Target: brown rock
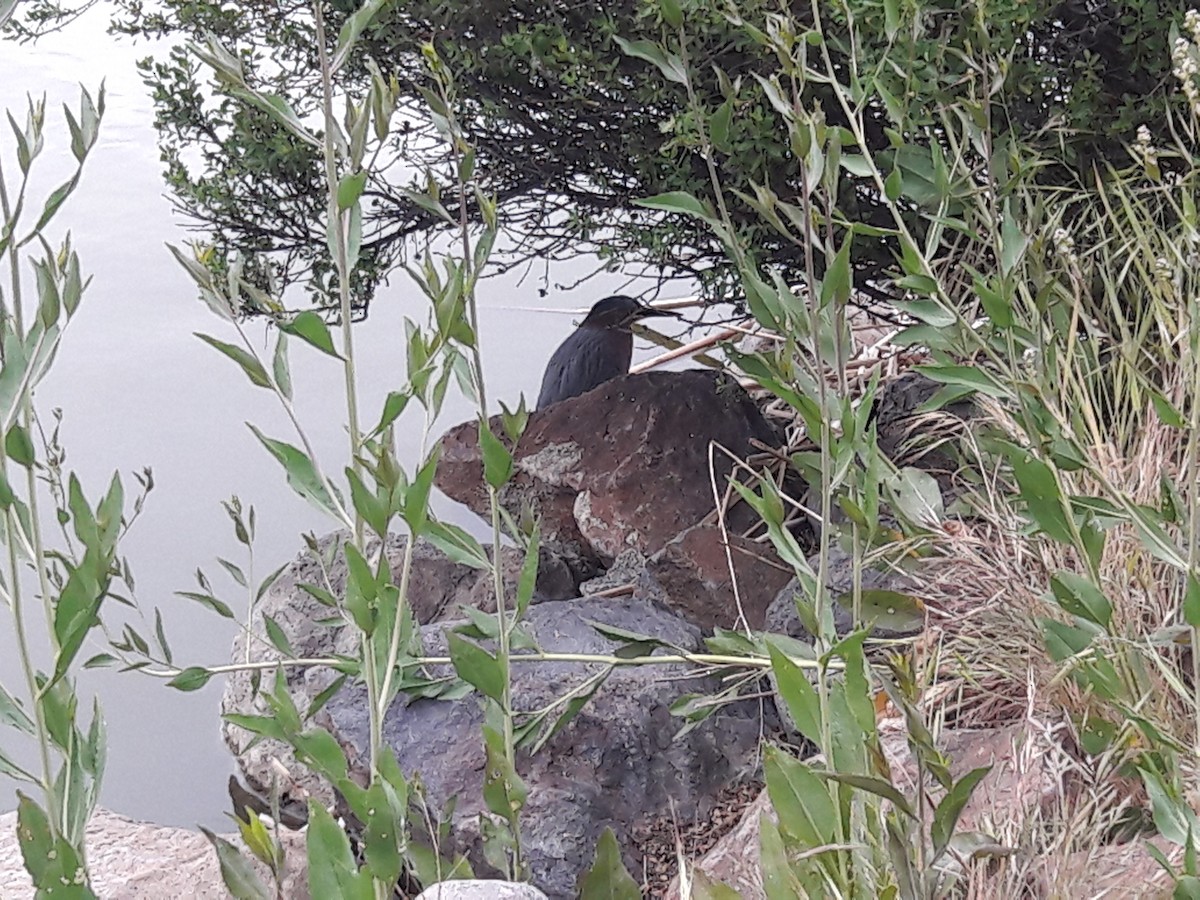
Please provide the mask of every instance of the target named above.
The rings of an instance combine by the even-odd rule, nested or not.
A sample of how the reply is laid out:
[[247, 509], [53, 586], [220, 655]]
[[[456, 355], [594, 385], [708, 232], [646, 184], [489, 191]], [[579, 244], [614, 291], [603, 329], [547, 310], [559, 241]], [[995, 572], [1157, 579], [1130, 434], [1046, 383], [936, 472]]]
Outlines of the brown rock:
[[[1063, 748], [1049, 733], [1015, 725], [996, 729], [945, 731], [939, 741], [939, 750], [950, 759], [950, 774], [956, 780], [977, 767], [992, 766], [991, 770], [976, 787], [959, 818], [957, 830], [994, 834], [1008, 823], [1024, 821], [1034, 815], [1052, 816], [1056, 805], [1064, 793], [1063, 774], [1067, 768]], [[886, 720], [880, 724], [882, 747], [891, 767], [893, 784], [909, 796], [915, 791], [917, 774], [916, 763], [904, 735], [904, 729], [899, 720]], [[941, 790], [932, 789], [931, 796], [940, 801]]]
[[[577, 555], [581, 565], [607, 563], [629, 547], [649, 556], [714, 510], [713, 493], [709, 477], [709, 445], [714, 442], [739, 457], [753, 452], [752, 439], [772, 444], [777, 436], [748, 395], [732, 379], [721, 373], [696, 370], [681, 372], [654, 372], [617, 378], [588, 393], [533, 413], [515, 452], [514, 477], [501, 492], [501, 503], [516, 516], [526, 504], [541, 518], [543, 539]], [[476, 422], [467, 422], [443, 436], [437, 487], [481, 515], [488, 515], [488, 492], [484, 483]], [[731, 467], [724, 453], [715, 453], [717, 485], [722, 485]], [[749, 523], [740, 520], [729, 523], [735, 532]], [[736, 517], [752, 516], [748, 509], [739, 509]], [[493, 430], [501, 432], [499, 419], [493, 419]]]
[[[746, 809], [737, 825], [717, 842], [715, 846], [690, 868], [693, 872], [697, 870], [709, 879], [722, 883], [734, 889], [743, 900], [764, 900], [765, 894], [760, 863], [760, 822], [763, 815], [778, 821], [765, 788]], [[666, 900], [682, 900], [678, 877], [665, 894]]]
[[[648, 560], [638, 582], [638, 594], [649, 597], [676, 611], [690, 622], [707, 631], [716, 627], [733, 628], [738, 626], [738, 598], [750, 629], [761, 630], [764, 626], [767, 609], [792, 576], [792, 571], [782, 564], [771, 546], [730, 534], [728, 556], [721, 530], [715, 525], [699, 524], [684, 531]], [[731, 558], [737, 578], [737, 595], [735, 599], [729, 564]]]

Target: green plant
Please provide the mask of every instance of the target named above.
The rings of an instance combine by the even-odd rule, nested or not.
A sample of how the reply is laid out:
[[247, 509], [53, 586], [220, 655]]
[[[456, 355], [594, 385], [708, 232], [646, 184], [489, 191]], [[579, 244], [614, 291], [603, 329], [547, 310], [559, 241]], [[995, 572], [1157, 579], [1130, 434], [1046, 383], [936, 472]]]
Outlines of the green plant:
[[[75, 681], [80, 653], [86, 641], [102, 629], [101, 618], [113, 601], [121, 602], [128, 569], [119, 553], [119, 542], [137, 516], [151, 483], [147, 473], [129, 514], [121, 478], [115, 474], [98, 504], [88, 500], [80, 481], [73, 473], [63, 474], [56, 439], [35, 441], [42, 430], [36, 398], [38, 386], [51, 368], [64, 333], [83, 301], [89, 282], [68, 236], [55, 247], [49, 228], [80, 182], [84, 164], [95, 144], [104, 111], [104, 87], [94, 95], [82, 88], [77, 112], [63, 107], [75, 166], [69, 177], [38, 202], [32, 199], [34, 168], [46, 145], [45, 102], [30, 98], [23, 124], [10, 113], [17, 172], [0, 171], [0, 270], [6, 277], [0, 293], [0, 425], [4, 438], [0, 459], [0, 538], [6, 550], [0, 597], [11, 620], [23, 682], [20, 688], [0, 686], [0, 719], [8, 736], [28, 745], [36, 762], [26, 766], [10, 749], [0, 750], [0, 771], [26, 784], [34, 794], [19, 792], [17, 839], [38, 896], [93, 897], [87, 867], [84, 828], [97, 800], [105, 766], [106, 738], [100, 705], [93, 702], [89, 722]], [[62, 529], [57, 538], [45, 525], [52, 514]], [[54, 507], [46, 512], [46, 484]], [[0, 7], [0, 25], [12, 10]], [[25, 278], [26, 265], [33, 274], [32, 285]]]

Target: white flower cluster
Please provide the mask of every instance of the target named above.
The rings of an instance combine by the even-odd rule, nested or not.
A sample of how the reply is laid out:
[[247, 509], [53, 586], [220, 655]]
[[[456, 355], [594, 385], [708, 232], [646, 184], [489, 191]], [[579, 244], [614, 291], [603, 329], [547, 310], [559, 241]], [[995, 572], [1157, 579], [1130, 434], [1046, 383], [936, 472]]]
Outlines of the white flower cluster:
[[1078, 258], [1075, 249], [1075, 244], [1073, 239], [1069, 232], [1060, 227], [1053, 232], [1052, 239], [1054, 245], [1055, 251], [1063, 260], [1072, 265], [1077, 264]]
[[1158, 159], [1157, 150], [1152, 144], [1150, 130], [1144, 123], [1138, 127], [1134, 150], [1147, 166], [1153, 166], [1157, 164]]
[[1197, 49], [1196, 45], [1200, 45], [1200, 10], [1190, 8], [1185, 15], [1184, 23], [1195, 44], [1182, 36], [1177, 38], [1172, 49], [1173, 72], [1181, 84], [1183, 92], [1195, 114], [1200, 116], [1200, 87], [1197, 83], [1197, 76], [1200, 72], [1200, 66], [1197, 62]]
[[1155, 261], [1154, 267], [1157, 277], [1162, 281], [1168, 283], [1173, 284], [1175, 280], [1175, 273], [1174, 268], [1169, 260], [1165, 257], [1158, 257]]

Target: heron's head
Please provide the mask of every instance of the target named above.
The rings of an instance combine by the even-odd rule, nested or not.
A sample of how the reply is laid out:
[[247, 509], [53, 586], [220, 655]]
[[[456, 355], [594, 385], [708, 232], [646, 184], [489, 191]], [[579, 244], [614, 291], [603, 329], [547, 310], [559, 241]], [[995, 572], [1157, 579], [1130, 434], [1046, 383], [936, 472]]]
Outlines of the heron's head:
[[628, 296], [618, 295], [604, 298], [593, 305], [581, 325], [599, 328], [622, 329], [641, 319], [656, 316], [678, 316], [674, 313], [664, 310], [656, 309]]

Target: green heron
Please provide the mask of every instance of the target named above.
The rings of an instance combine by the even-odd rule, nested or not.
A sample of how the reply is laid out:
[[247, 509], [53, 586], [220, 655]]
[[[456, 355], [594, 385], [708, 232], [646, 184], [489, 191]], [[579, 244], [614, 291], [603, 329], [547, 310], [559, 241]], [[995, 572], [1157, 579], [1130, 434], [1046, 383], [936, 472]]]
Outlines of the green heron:
[[653, 316], [678, 316], [671, 312], [655, 309], [629, 297], [617, 295], [604, 298], [596, 303], [579, 326], [554, 352], [546, 368], [537, 402], [537, 409], [543, 409], [551, 404], [588, 392], [611, 379], [628, 373], [632, 355], [633, 338], [631, 328], [634, 321]]

